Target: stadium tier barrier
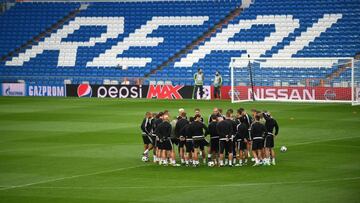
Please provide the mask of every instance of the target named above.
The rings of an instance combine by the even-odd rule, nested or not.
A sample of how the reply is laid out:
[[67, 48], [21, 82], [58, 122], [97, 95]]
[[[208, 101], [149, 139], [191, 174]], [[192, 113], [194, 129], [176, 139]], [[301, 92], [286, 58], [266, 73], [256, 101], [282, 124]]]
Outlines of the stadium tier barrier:
[[[80, 84], [54, 85], [39, 85], [20, 83], [3, 83], [0, 87], [1, 96], [33, 96], [44, 97], [48, 96], [57, 97], [82, 97], [105, 98], [115, 98], [119, 99], [124, 98], [141, 99], [193, 99], [193, 86], [179, 85], [160, 85], [156, 84], [152, 85], [123, 85], [119, 84], [115, 85], [102, 85]], [[297, 101], [300, 102], [312, 102], [315, 100], [325, 100], [330, 102], [340, 100], [349, 100], [351, 103], [351, 87], [336, 88], [316, 87], [309, 88], [299, 87], [292, 87], [288, 86], [284, 87], [275, 87], [255, 86], [255, 93], [258, 98], [265, 99], [271, 99], [276, 96], [279, 100]], [[214, 86], [210, 86], [204, 85], [204, 95], [201, 97], [198, 91], [195, 99], [208, 100], [216, 99], [213, 94]], [[231, 86], [221, 86], [221, 99], [227, 100], [231, 100]], [[234, 97], [240, 97], [237, 99], [244, 99], [251, 100], [251, 94], [250, 96], [251, 89], [248, 87], [243, 87], [244, 96], [235, 93]], [[358, 103], [360, 100], [360, 95], [359, 93], [355, 95], [355, 99]]]

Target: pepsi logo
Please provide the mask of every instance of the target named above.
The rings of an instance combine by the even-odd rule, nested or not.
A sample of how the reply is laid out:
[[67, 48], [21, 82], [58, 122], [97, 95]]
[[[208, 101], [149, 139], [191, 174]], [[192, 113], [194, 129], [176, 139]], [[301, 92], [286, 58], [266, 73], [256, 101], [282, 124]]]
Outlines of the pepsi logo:
[[78, 97], [91, 97], [92, 95], [92, 89], [90, 85], [88, 84], [80, 84], [77, 89], [77, 90]]

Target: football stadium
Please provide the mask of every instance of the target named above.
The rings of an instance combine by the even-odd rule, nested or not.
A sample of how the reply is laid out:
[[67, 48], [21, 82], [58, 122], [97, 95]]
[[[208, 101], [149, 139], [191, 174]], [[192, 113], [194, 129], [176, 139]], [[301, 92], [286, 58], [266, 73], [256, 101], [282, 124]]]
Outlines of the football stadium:
[[182, 202], [360, 202], [360, 71], [360, 0], [34, 0], [1, 0], [0, 8], [0, 202]]

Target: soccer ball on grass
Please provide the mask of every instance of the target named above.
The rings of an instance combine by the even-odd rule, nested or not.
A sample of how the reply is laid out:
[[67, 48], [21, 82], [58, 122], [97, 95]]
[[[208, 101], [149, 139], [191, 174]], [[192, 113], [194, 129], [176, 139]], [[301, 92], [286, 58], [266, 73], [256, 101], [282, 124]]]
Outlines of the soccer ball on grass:
[[287, 151], [287, 147], [286, 146], [282, 146], [280, 149], [281, 152], [286, 152]]
[[215, 165], [216, 164], [212, 161], [209, 161], [208, 164], [209, 167], [214, 167]]

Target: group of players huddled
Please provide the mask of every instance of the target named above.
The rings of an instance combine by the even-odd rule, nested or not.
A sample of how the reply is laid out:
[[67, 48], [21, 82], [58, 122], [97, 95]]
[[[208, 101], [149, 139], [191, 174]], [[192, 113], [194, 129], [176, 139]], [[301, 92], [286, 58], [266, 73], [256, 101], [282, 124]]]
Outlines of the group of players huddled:
[[[201, 114], [200, 109], [195, 109], [194, 116], [188, 119], [187, 114], [184, 109], [180, 108], [178, 117], [171, 121], [169, 113], [167, 110], [157, 113], [146, 112], [145, 117], [141, 125], [142, 135], [144, 146], [144, 152], [142, 156], [142, 161], [149, 161], [149, 151], [153, 149], [153, 162], [163, 165], [181, 166], [176, 161], [175, 146], [178, 146], [178, 152], [181, 161], [181, 165], [198, 167], [200, 163], [199, 159], [209, 166], [241, 166], [246, 165], [251, 157], [250, 151], [253, 157], [251, 160], [255, 162], [252, 166], [267, 165], [275, 165], [274, 138], [278, 135], [279, 129], [277, 122], [268, 111], [260, 111], [253, 109], [251, 116], [246, 112], [244, 108], [239, 108], [235, 115], [232, 109], [227, 110], [224, 116], [222, 110], [217, 108], [213, 108], [213, 112], [208, 119], [208, 126], [205, 125], [204, 119]], [[207, 147], [207, 152], [208, 156], [206, 157], [205, 147]], [[206, 135], [210, 135], [208, 139]]]

